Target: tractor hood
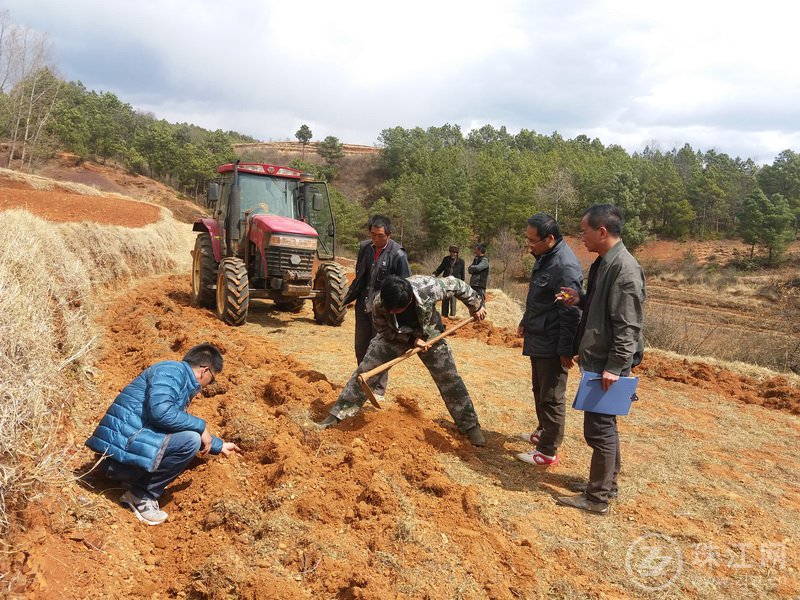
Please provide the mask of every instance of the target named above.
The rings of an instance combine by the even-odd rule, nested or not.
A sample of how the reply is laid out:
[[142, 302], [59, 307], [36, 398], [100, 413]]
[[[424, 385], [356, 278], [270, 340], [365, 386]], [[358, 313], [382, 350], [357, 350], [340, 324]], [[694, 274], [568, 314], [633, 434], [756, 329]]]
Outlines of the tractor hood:
[[318, 234], [315, 229], [306, 223], [293, 219], [275, 215], [263, 214], [259, 214], [252, 217], [250, 232], [250, 239], [255, 243], [257, 247], [263, 247], [263, 241], [265, 237], [275, 233], [304, 236], [318, 238]]

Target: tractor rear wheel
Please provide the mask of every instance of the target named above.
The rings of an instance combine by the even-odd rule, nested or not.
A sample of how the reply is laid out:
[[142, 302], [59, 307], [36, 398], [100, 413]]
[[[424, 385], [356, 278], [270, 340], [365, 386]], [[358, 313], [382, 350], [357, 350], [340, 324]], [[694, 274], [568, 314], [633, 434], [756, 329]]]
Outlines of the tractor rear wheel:
[[302, 299], [292, 299], [294, 300], [282, 301], [275, 301], [275, 305], [279, 310], [294, 313], [298, 313], [303, 309], [305, 301]]
[[238, 326], [244, 324], [246, 320], [249, 306], [249, 280], [246, 268], [243, 261], [237, 258], [224, 258], [219, 265], [217, 280], [216, 301], [216, 312], [218, 317], [228, 325]]
[[314, 289], [324, 293], [313, 300], [314, 317], [317, 323], [333, 326], [341, 326], [346, 314], [346, 307], [344, 303], [347, 286], [346, 274], [343, 267], [335, 263], [329, 262], [320, 264], [315, 278]]
[[213, 287], [216, 282], [218, 265], [214, 258], [211, 238], [209, 233], [201, 233], [197, 236], [193, 253], [192, 268], [192, 278], [191, 301], [192, 305], [200, 307], [213, 308], [215, 300], [215, 294]]

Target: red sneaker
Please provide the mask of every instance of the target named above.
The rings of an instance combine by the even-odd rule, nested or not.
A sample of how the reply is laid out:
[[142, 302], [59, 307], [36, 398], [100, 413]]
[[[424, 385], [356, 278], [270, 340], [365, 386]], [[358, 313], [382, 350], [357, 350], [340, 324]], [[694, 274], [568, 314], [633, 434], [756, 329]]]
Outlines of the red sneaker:
[[554, 466], [558, 464], [558, 454], [551, 456], [545, 455], [534, 449], [530, 451], [522, 453], [519, 453], [515, 456], [522, 461], [537, 466]]
[[523, 433], [519, 434], [519, 438], [534, 445], [538, 444], [542, 430], [537, 428], [534, 432], [527, 433]]

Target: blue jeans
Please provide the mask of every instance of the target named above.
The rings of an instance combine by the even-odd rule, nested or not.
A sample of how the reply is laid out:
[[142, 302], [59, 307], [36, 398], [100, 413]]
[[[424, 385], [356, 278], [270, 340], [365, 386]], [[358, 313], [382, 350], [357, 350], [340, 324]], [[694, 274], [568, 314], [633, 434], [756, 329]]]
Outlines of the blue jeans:
[[201, 435], [193, 431], [184, 431], [170, 434], [164, 454], [160, 463], [156, 470], [151, 473], [136, 466], [120, 463], [110, 458], [106, 458], [100, 468], [101, 472], [109, 478], [124, 483], [136, 497], [150, 499], [159, 499], [167, 486], [179, 475], [183, 472], [201, 447]]

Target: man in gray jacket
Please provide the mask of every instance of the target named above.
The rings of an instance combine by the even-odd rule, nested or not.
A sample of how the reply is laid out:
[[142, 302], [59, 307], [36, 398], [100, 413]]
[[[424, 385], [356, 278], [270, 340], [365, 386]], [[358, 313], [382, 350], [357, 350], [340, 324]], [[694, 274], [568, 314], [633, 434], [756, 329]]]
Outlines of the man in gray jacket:
[[[588, 250], [599, 255], [590, 268], [586, 294], [575, 288], [565, 287], [561, 299], [566, 304], [581, 306], [584, 310], [578, 330], [579, 347], [578, 352], [580, 366], [585, 371], [600, 373], [602, 388], [607, 390], [641, 361], [643, 346], [643, 306], [646, 299], [645, 277], [641, 267], [620, 240], [624, 221], [618, 208], [608, 204], [592, 206], [585, 212], [580, 225], [584, 244]], [[600, 514], [607, 514], [609, 499], [617, 496], [617, 478], [621, 465], [620, 448], [616, 416], [584, 411], [584, 436], [587, 443], [593, 450], [588, 483], [574, 482], [569, 487], [580, 495], [559, 497], [557, 501], [561, 504]]]
[[517, 330], [517, 337], [524, 338], [523, 355], [530, 357], [532, 372], [532, 387], [538, 424], [533, 432], [521, 434], [521, 438], [535, 446], [532, 450], [516, 454], [519, 460], [537, 466], [555, 466], [558, 462], [557, 450], [563, 439], [565, 427], [565, 394], [569, 370], [573, 365], [573, 345], [581, 315], [577, 307], [556, 301], [563, 287], [582, 289], [583, 281], [581, 266], [574, 253], [563, 239], [557, 222], [550, 215], [539, 213], [529, 217], [525, 236], [528, 249], [536, 259], [531, 275], [524, 314]]

